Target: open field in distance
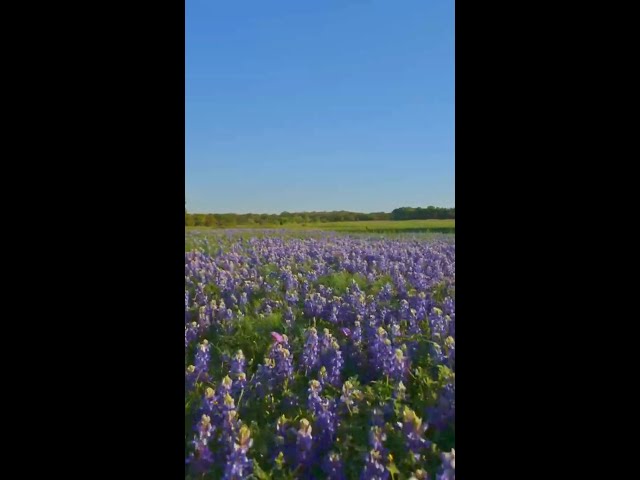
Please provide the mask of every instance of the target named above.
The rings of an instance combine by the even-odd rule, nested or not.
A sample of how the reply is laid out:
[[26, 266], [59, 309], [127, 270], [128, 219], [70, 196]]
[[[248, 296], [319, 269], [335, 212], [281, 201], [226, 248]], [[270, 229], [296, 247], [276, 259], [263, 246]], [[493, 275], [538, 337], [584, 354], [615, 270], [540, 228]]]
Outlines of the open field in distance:
[[[290, 230], [319, 230], [352, 233], [368, 232], [375, 233], [413, 233], [426, 232], [455, 233], [455, 219], [427, 219], [425, 220], [385, 220], [332, 222], [320, 223], [273, 225], [261, 225], [257, 224], [243, 225], [237, 225], [230, 228], [235, 229], [267, 229]], [[218, 228], [198, 226], [199, 227], [185, 227], [186, 231], [194, 231], [219, 230]]]

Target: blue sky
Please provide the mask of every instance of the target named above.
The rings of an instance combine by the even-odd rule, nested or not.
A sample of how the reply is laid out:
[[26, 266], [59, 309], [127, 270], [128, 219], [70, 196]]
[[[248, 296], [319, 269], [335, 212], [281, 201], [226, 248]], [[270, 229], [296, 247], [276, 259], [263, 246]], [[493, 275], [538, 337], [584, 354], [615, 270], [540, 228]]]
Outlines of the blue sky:
[[188, 212], [279, 213], [283, 211], [346, 210], [363, 212], [388, 211], [401, 206], [454, 206], [454, 122], [454, 0], [236, 0], [232, 1], [186, 0], [186, 192]]

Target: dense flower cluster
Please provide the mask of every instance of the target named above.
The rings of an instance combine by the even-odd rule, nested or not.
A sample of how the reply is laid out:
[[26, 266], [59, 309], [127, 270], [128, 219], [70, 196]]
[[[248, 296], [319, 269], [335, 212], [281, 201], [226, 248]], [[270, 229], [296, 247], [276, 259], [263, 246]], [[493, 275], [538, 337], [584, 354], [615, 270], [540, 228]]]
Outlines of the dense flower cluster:
[[396, 470], [405, 478], [454, 480], [455, 474], [455, 243], [449, 239], [400, 238], [388, 239], [323, 235], [298, 237], [279, 234], [244, 236], [232, 231], [189, 240], [198, 247], [185, 253], [185, 334], [186, 476], [192, 478], [239, 480], [264, 471], [278, 478], [389, 479]]

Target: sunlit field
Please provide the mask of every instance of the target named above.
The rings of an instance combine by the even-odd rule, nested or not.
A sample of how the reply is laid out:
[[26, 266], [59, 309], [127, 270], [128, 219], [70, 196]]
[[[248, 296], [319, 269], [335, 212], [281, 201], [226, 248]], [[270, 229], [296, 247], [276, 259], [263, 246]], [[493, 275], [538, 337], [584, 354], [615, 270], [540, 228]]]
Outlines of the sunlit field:
[[200, 227], [185, 229], [185, 450], [186, 478], [227, 479], [443, 479], [454, 478], [455, 458], [455, 237], [424, 228], [456, 228], [453, 220], [419, 220], [411, 221], [338, 222], [277, 230], [217, 230]]

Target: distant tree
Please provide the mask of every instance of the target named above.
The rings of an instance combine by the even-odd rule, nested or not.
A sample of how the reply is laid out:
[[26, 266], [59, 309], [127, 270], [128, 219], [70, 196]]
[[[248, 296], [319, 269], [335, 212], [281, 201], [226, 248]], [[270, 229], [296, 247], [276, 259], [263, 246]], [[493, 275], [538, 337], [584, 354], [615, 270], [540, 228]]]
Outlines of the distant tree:
[[419, 208], [405, 207], [397, 208], [391, 212], [390, 219], [395, 220], [424, 219], [455, 219], [455, 209], [451, 209], [429, 206], [425, 208], [417, 207]]
[[213, 214], [207, 214], [205, 217], [205, 226], [210, 227], [215, 227], [216, 225], [216, 216]]
[[238, 225], [276, 225], [322, 223], [342, 221], [395, 220], [428, 219], [455, 219], [455, 208], [445, 208], [430, 206], [425, 208], [419, 207], [399, 207], [388, 213], [384, 212], [362, 213], [346, 211], [316, 212], [283, 212], [279, 214], [193, 214], [188, 213], [185, 201], [185, 226], [205, 226], [221, 228], [226, 228]]

